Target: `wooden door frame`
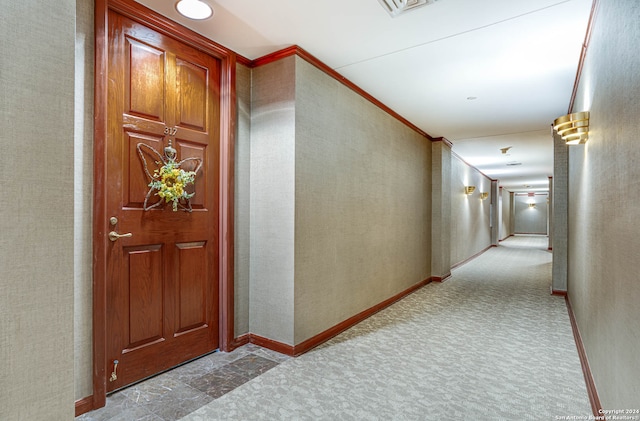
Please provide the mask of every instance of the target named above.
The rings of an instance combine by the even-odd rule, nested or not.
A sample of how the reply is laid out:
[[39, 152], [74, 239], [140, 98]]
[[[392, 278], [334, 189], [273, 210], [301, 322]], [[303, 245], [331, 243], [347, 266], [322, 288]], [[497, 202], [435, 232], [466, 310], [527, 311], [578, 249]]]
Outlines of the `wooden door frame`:
[[219, 309], [220, 313], [219, 342], [221, 351], [231, 351], [234, 345], [234, 167], [236, 103], [235, 80], [237, 54], [131, 0], [95, 0], [95, 9], [94, 150], [93, 235], [93, 387], [92, 410], [104, 406], [106, 402], [107, 376], [106, 344], [108, 339], [106, 322], [107, 236], [108, 229], [106, 202], [106, 162], [108, 75], [108, 11], [113, 10], [156, 31], [169, 36], [221, 60], [220, 107], [221, 119], [220, 138], [219, 255]]

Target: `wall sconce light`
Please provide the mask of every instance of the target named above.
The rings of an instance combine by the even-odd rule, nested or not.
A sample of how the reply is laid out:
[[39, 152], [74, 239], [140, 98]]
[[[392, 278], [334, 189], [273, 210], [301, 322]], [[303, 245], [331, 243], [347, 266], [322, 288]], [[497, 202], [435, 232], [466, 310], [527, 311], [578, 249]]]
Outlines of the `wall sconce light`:
[[536, 206], [536, 204], [534, 203], [530, 203], [528, 204], [529, 208], [535, 208]]
[[567, 145], [585, 144], [588, 139], [589, 125], [589, 121], [590, 115], [588, 111], [573, 113], [555, 119], [553, 123], [553, 128], [565, 141]]
[[466, 195], [472, 195], [476, 188], [475, 186], [465, 186], [465, 190], [464, 190]]
[[190, 19], [199, 20], [203, 20], [208, 18], [213, 15], [213, 10], [210, 5], [200, 0], [181, 0], [176, 3], [175, 7], [180, 14]]
[[487, 198], [489, 194], [488, 192], [484, 192], [480, 193], [480, 199], [483, 200], [487, 199]]
[[433, 4], [436, 0], [379, 0], [380, 3], [384, 8], [391, 16], [391, 17], [395, 17], [402, 13], [413, 9], [420, 6], [425, 5]]

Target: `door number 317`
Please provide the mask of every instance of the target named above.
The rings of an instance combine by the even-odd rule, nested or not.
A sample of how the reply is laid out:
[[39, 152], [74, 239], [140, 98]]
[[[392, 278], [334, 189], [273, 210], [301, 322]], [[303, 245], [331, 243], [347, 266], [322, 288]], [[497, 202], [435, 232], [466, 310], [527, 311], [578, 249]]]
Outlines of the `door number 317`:
[[165, 135], [174, 136], [177, 134], [177, 127], [165, 127], [164, 129], [164, 133]]

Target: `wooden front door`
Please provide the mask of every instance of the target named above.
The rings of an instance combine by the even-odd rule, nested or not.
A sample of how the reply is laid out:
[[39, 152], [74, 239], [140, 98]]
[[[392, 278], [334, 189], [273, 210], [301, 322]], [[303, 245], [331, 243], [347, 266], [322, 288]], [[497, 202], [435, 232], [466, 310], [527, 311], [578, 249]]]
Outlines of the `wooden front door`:
[[[111, 391], [219, 348], [219, 249], [220, 99], [221, 61], [110, 10], [108, 20], [108, 63], [106, 165], [106, 221], [101, 221], [113, 235], [107, 242], [106, 327], [107, 390]], [[187, 171], [193, 170], [202, 162], [193, 183], [185, 188], [194, 195], [189, 201], [183, 200], [175, 212], [171, 204], [163, 202], [153, 207], [161, 198], [148, 186], [155, 171], [169, 159], [164, 153], [168, 145], [176, 150], [176, 162], [192, 157], [180, 167]]]

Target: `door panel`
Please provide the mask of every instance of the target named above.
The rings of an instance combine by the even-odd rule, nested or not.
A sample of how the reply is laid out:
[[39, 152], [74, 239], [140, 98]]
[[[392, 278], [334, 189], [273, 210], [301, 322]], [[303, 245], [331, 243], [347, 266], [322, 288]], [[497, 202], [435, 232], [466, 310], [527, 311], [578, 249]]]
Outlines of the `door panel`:
[[125, 79], [127, 83], [125, 102], [129, 114], [143, 117], [159, 121], [164, 121], [165, 56], [164, 51], [154, 48], [127, 36], [126, 41], [127, 52], [126, 57], [128, 58], [125, 69]]
[[[159, 135], [137, 133], [126, 130], [124, 134], [126, 139], [127, 151], [127, 160], [124, 164], [123, 170], [124, 172], [123, 179], [128, 180], [128, 184], [123, 187], [123, 203], [125, 208], [135, 208], [142, 209], [145, 197], [149, 190], [149, 180], [144, 168], [146, 163], [148, 171], [152, 174], [160, 166], [155, 162], [158, 158], [151, 153], [149, 149], [143, 148], [137, 150], [140, 143], [147, 145], [156, 150], [161, 151], [164, 146], [164, 141], [163, 137]], [[154, 203], [160, 199], [156, 197], [150, 203]]]
[[180, 126], [200, 131], [205, 131], [206, 127], [207, 103], [205, 94], [206, 90], [205, 86], [207, 79], [208, 70], [177, 57], [176, 62], [179, 98], [177, 122]]
[[163, 269], [162, 248], [159, 244], [143, 247], [125, 248], [125, 266], [128, 270], [126, 274], [128, 283], [129, 306], [129, 342], [124, 348], [130, 350], [144, 345], [153, 343], [164, 337], [163, 308]]
[[[218, 171], [217, 165], [205, 162], [207, 155], [206, 146], [196, 143], [194, 143], [178, 140], [176, 147], [180, 156], [188, 156], [202, 159], [212, 171]], [[191, 200], [192, 209], [204, 209], [204, 205], [207, 200], [207, 180], [204, 179], [194, 185], [187, 188], [188, 193], [196, 192], [195, 193]], [[188, 171], [193, 171], [196, 167], [196, 161], [190, 161], [184, 163], [183, 168]]]
[[178, 319], [179, 321], [176, 332], [181, 333], [205, 326], [207, 322], [207, 308], [205, 299], [207, 291], [206, 287], [208, 274], [207, 273], [207, 267], [201, 263], [206, 262], [206, 241], [188, 243], [176, 244], [177, 252], [178, 282], [178, 294], [179, 300]]
[[[114, 223], [105, 220], [109, 231], [132, 235], [107, 242], [107, 356], [108, 380], [118, 360], [116, 375], [106, 386], [111, 391], [218, 348], [219, 326], [219, 261], [219, 234], [220, 80], [220, 61], [202, 52], [111, 11], [109, 15], [108, 111], [106, 153], [107, 215], [118, 220]], [[168, 145], [176, 149], [178, 162], [188, 158], [196, 158], [203, 162], [193, 184], [186, 189], [196, 195], [191, 199], [192, 212], [175, 211], [152, 191], [146, 206], [161, 201], [159, 206], [145, 211], [143, 205], [149, 190], [150, 175], [167, 161], [164, 150]], [[187, 160], [180, 167], [186, 170], [195, 170], [197, 161]]]

